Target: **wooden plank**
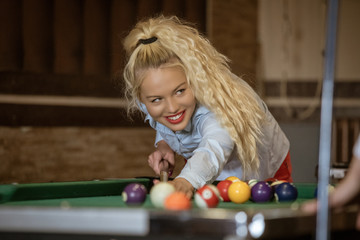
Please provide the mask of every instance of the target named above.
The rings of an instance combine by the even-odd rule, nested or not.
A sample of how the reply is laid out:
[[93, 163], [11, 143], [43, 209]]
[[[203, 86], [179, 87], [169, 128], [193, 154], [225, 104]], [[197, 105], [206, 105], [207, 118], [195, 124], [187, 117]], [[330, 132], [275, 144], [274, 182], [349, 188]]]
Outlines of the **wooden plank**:
[[206, 0], [186, 0], [185, 11], [185, 18], [189, 21], [197, 24], [197, 27], [200, 32], [204, 34], [206, 33]]
[[146, 18], [153, 17], [161, 13], [161, 1], [159, 0], [138, 0], [137, 13], [138, 20]]
[[340, 162], [344, 164], [349, 162], [349, 154], [348, 150], [349, 142], [349, 124], [348, 119], [342, 119], [341, 121], [340, 119], [341, 137], [340, 135], [341, 141], [341, 157]]
[[10, 126], [14, 127], [19, 126], [83, 126], [109, 127], [120, 126], [125, 127], [146, 126], [141, 115], [135, 116], [131, 121], [127, 116], [126, 111], [127, 110], [115, 107], [111, 108], [95, 107], [58, 106], [36, 105], [5, 104], [0, 104], [0, 126]]
[[107, 75], [102, 76], [102, 75], [93, 76], [87, 75], [64, 75], [24, 73], [10, 73], [0, 72], [0, 94], [14, 94], [21, 95], [21, 94], [38, 95], [73, 96], [105, 97], [108, 98], [120, 98], [120, 90], [116, 89], [112, 79]]
[[[0, 126], [0, 139], [4, 139], [0, 144], [2, 150], [1, 154], [0, 183], [12, 183], [51, 182], [101, 179], [112, 178], [125, 178], [143, 176], [154, 176], [152, 169], [148, 165], [146, 160], [148, 155], [154, 148], [154, 130], [149, 127], [143, 128], [85, 127], [81, 126], [61, 127], [21, 127], [17, 128]], [[179, 173], [181, 162], [176, 163], [178, 171], [174, 171], [174, 174]]]
[[21, 70], [22, 68], [23, 53], [22, 46], [22, 31], [21, 33], [22, 25], [21, 17], [22, 1], [20, 0], [0, 0], [0, 31], [2, 34], [0, 38], [0, 71], [14, 71]]
[[356, 119], [354, 122], [354, 134], [355, 132], [354, 137], [354, 145], [359, 136], [360, 132], [360, 119]]
[[26, 71], [40, 73], [52, 72], [53, 60], [53, 33], [52, 29], [53, 25], [53, 6], [52, 1], [44, 0], [33, 0], [31, 1], [23, 1], [23, 31], [24, 63], [24, 70]]
[[333, 166], [336, 166], [338, 161], [337, 156], [338, 151], [337, 140], [338, 133], [337, 128], [337, 121], [334, 119], [332, 122], [332, 152], [331, 150], [332, 161], [331, 161]]
[[54, 41], [55, 47], [54, 72], [64, 74], [78, 74], [82, 72], [83, 54], [83, 1], [63, 0], [54, 0]]
[[162, 10], [163, 14], [167, 16], [174, 15], [178, 17], [183, 18], [185, 17], [185, 6], [186, 2], [182, 0], [178, 0], [166, 1], [166, 0], [162, 2]]
[[110, 59], [109, 45], [110, 41], [109, 38], [110, 20], [109, 22], [110, 3], [109, 1], [95, 0], [86, 0], [84, 3], [84, 68], [83, 70], [84, 74], [108, 74], [110, 69], [109, 65]]
[[122, 69], [125, 63], [125, 53], [123, 49], [122, 42], [125, 37], [130, 30], [136, 23], [136, 15], [137, 7], [134, 0], [113, 0], [111, 7], [111, 69], [111, 75], [116, 75], [118, 76], [117, 80], [121, 86], [121, 79]]
[[351, 135], [350, 141], [349, 152], [351, 155], [352, 157], [353, 149], [353, 148], [359, 136], [360, 132], [360, 118], [353, 118], [355, 119], [351, 119], [350, 124], [350, 137]]
[[208, 29], [211, 39], [210, 39], [219, 52], [220, 52], [227, 56], [231, 61], [230, 66], [235, 74], [243, 77], [253, 88], [257, 85], [254, 80], [256, 71], [257, 55], [258, 48], [257, 41], [257, 29], [258, 7], [257, 1], [245, 0], [238, 1], [211, 1], [208, 14], [211, 16], [211, 28]]

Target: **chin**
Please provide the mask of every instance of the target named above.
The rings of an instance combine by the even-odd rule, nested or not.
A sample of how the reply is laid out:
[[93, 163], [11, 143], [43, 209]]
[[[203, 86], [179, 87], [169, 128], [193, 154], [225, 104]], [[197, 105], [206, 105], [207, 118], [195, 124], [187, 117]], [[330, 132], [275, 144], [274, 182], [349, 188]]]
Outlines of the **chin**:
[[169, 126], [170, 129], [175, 132], [176, 131], [180, 131], [184, 129], [185, 129], [186, 125], [183, 126], [181, 125], [177, 126], [173, 126], [171, 127]]
[[185, 128], [170, 128], [173, 132], [174, 130], [174, 132], [183, 130]]

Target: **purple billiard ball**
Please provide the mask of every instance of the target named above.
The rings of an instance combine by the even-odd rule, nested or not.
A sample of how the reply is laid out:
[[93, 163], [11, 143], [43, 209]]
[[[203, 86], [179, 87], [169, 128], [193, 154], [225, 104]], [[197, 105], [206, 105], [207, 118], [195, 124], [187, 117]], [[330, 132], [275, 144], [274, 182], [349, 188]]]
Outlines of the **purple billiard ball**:
[[122, 193], [122, 197], [124, 202], [129, 205], [140, 205], [145, 201], [147, 193], [147, 191], [144, 185], [139, 183], [130, 183], [132, 184], [128, 184], [124, 189]]
[[291, 202], [296, 200], [298, 195], [298, 193], [297, 189], [292, 183], [286, 182], [284, 183], [282, 183], [275, 188], [275, 197], [277, 202]]
[[273, 196], [273, 191], [271, 187], [268, 183], [264, 181], [259, 181], [261, 182], [257, 182], [251, 189], [251, 196], [253, 201], [258, 203], [263, 202], [267, 202], [271, 200]]

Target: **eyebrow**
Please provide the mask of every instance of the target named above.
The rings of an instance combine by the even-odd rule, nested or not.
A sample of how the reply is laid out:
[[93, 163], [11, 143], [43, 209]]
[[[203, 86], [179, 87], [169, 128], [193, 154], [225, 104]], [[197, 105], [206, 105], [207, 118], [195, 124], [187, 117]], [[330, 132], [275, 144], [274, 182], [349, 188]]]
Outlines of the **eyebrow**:
[[[179, 84], [179, 85], [174, 88], [173, 92], [176, 92], [182, 85], [186, 84], [186, 81], [183, 82]], [[146, 96], [145, 98], [149, 99], [152, 98], [157, 98], [161, 96], [157, 96], [155, 95], [153, 96]]]
[[186, 81], [183, 82], [177, 86], [174, 90], [174, 92], [178, 90], [182, 85], [186, 84]]

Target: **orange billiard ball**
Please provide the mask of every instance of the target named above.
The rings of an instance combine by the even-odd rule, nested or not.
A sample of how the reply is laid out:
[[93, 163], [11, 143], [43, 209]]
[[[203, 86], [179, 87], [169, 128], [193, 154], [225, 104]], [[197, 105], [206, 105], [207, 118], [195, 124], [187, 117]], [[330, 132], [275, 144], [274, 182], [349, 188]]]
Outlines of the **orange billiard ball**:
[[229, 198], [232, 202], [237, 203], [243, 203], [249, 200], [251, 196], [251, 190], [249, 186], [246, 182], [242, 181], [238, 181], [240, 182], [234, 182], [229, 186], [228, 193]]
[[169, 210], [187, 210], [191, 208], [191, 203], [189, 198], [182, 192], [175, 192], [171, 194], [165, 199], [164, 206], [165, 208]]

